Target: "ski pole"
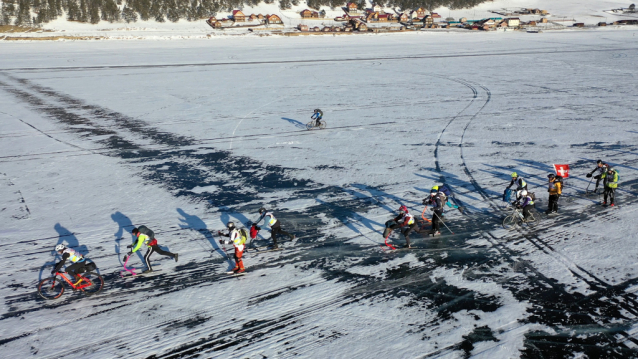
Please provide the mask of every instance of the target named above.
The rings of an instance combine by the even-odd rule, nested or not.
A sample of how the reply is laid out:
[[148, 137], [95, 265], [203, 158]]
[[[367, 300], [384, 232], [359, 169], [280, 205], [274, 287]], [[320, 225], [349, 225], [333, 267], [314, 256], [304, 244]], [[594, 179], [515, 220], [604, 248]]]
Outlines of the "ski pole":
[[587, 193], [590, 186], [593, 180], [593, 177], [591, 177], [590, 181], [586, 189], [586, 193]]
[[437, 217], [441, 223], [443, 223], [446, 228], [453, 234], [455, 233], [452, 231], [451, 230], [442, 220], [438, 215], [436, 212], [437, 211], [433, 211], [434, 213]]

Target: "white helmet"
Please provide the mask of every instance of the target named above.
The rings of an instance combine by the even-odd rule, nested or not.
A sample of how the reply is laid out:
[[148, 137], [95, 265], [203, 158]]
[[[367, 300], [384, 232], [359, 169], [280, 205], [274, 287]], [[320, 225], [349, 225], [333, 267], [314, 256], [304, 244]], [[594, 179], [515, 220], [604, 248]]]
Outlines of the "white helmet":
[[57, 252], [62, 251], [67, 248], [66, 247], [64, 244], [59, 244], [55, 246], [55, 251]]
[[517, 192], [517, 197], [522, 197], [527, 196], [528, 193], [527, 190], [524, 189]]

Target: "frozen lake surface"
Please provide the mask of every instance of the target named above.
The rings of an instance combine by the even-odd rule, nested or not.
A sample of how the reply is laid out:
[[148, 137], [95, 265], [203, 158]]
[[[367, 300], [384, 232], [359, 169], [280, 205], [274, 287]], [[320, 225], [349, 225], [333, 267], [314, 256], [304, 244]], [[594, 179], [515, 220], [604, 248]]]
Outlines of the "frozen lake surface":
[[[6, 256], [0, 268], [0, 343], [5, 357], [70, 358], [276, 358], [297, 357], [330, 358], [638, 358], [638, 259], [636, 218], [638, 149], [636, 56], [638, 45], [635, 29], [542, 33], [418, 33], [387, 36], [356, 36], [297, 38], [234, 38], [182, 41], [2, 43], [0, 62], [0, 243]], [[419, 218], [431, 186], [447, 182], [467, 211], [448, 210], [442, 237], [412, 236], [414, 250], [390, 251], [383, 245], [382, 228], [403, 203]], [[500, 197], [514, 170], [523, 176], [539, 199], [537, 209], [543, 213], [547, 204], [546, 177], [556, 163], [570, 164], [571, 171], [557, 217], [544, 217], [537, 225], [507, 232], [500, 224], [507, 211]], [[229, 219], [239, 224], [256, 219], [261, 206], [271, 209], [297, 240], [282, 243], [283, 251], [245, 253], [247, 276], [228, 277], [233, 249], [219, 247], [217, 233]], [[69, 289], [59, 300], [47, 302], [38, 298], [36, 286], [58, 259], [52, 249], [58, 243], [68, 244], [96, 262], [106, 282], [104, 291], [89, 298]], [[152, 257], [163, 269], [153, 276], [121, 278], [122, 257], [132, 239], [130, 229], [143, 223], [154, 230], [160, 245], [180, 255], [178, 264], [157, 254]], [[597, 158], [609, 163], [621, 173], [616, 208], [600, 207], [601, 198], [583, 195]], [[323, 109], [327, 129], [307, 131], [305, 126], [314, 108]], [[262, 231], [256, 245], [268, 245], [269, 232]], [[405, 242], [397, 231], [390, 238], [397, 247]], [[129, 263], [143, 269], [141, 255]]]

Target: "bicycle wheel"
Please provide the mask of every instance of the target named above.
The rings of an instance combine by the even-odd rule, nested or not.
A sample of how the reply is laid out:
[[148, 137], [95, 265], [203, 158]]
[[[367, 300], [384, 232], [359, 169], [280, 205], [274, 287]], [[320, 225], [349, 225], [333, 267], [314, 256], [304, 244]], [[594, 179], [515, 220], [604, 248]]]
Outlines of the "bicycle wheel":
[[64, 292], [64, 286], [62, 282], [58, 279], [54, 277], [50, 277], [52, 278], [47, 278], [40, 281], [38, 285], [38, 294], [43, 298], [47, 300], [56, 299], [60, 297]]
[[315, 127], [314, 125], [314, 121], [312, 121], [306, 124], [306, 126], [307, 130], [311, 130]]
[[513, 229], [516, 225], [518, 221], [518, 216], [515, 214], [511, 214], [505, 217], [502, 224], [503, 228], [508, 230]]
[[79, 289], [86, 295], [91, 295], [97, 293], [102, 290], [104, 283], [102, 276], [93, 272], [89, 272], [84, 274], [82, 276], [90, 281], [90, 285], [85, 287], [82, 286], [82, 284], [86, 285], [86, 283], [80, 284]]
[[323, 121], [320, 121], [319, 129], [320, 127], [320, 129], [324, 129], [326, 126], [326, 122], [322, 120]]

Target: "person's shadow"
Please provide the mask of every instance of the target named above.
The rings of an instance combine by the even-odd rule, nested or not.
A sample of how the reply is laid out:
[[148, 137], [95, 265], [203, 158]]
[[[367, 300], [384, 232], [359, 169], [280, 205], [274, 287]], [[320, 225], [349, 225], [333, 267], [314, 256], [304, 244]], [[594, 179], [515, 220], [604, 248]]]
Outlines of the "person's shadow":
[[202, 234], [210, 243], [213, 249], [212, 252], [218, 252], [221, 256], [227, 258], [230, 262], [230, 259], [226, 252], [220, 248], [219, 243], [215, 241], [215, 239], [212, 233], [207, 227], [206, 223], [202, 219], [195, 215], [190, 215], [180, 208], [176, 208], [177, 212], [184, 218], [178, 218], [182, 223], [179, 224], [182, 229], [188, 229], [196, 231]]
[[[85, 245], [80, 245], [78, 240], [76, 236], [70, 231], [58, 223], [56, 223], [54, 227], [59, 236], [56, 245], [60, 244], [64, 244], [65, 246], [74, 250], [83, 256], [88, 255], [89, 251]], [[54, 267], [62, 258], [54, 249], [50, 252], [53, 258], [52, 261], [46, 262], [41, 268], [39, 274], [39, 280], [44, 279], [43, 274], [48, 276], [50, 272]], [[71, 263], [66, 264], [70, 265]]]
[[[125, 215], [118, 211], [111, 215], [112, 220], [118, 224], [118, 229], [114, 235], [115, 239], [115, 252], [118, 256], [118, 260], [123, 267], [124, 264], [120, 255], [122, 252], [122, 248], [124, 248], [124, 252], [128, 252], [126, 246], [135, 243], [136, 237], [130, 232], [135, 226], [129, 218]], [[143, 256], [139, 249], [136, 253], [141, 262], [145, 263]], [[123, 246], [120, 241], [127, 238], [131, 239], [125, 242]]]
[[284, 117], [282, 117], [282, 119], [287, 121], [292, 124], [296, 127], [302, 129], [306, 129], [306, 125], [301, 122], [297, 120], [292, 119]]

